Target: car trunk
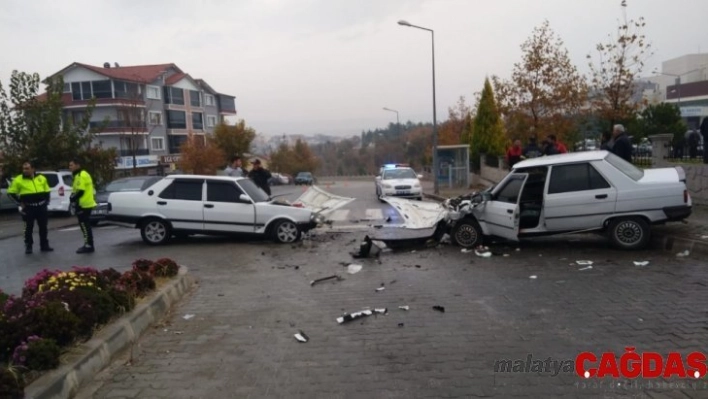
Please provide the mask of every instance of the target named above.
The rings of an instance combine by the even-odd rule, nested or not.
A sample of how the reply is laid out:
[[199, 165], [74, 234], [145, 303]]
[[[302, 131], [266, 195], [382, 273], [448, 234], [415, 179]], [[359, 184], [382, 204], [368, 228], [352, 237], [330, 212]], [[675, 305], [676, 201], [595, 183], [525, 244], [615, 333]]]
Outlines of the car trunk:
[[681, 181], [685, 182], [685, 171], [679, 166], [675, 167], [669, 168], [664, 168], [648, 169], [644, 170], [644, 175], [640, 180], [639, 178], [639, 183], [644, 183], [648, 184], [657, 183], [666, 183], [677, 182]]
[[412, 201], [404, 199], [388, 197], [382, 197], [383, 200], [393, 206], [402, 217], [404, 221], [403, 227], [410, 229], [429, 229], [434, 227], [447, 216], [448, 212], [441, 203], [433, 202]]

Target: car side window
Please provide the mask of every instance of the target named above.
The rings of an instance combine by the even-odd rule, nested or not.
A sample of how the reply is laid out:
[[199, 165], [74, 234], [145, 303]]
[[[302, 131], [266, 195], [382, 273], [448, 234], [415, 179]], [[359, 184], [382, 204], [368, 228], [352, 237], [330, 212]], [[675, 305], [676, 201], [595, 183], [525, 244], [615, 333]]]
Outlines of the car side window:
[[244, 193], [232, 182], [212, 181], [207, 181], [207, 201], [211, 202], [215, 202], [236, 203], [240, 202], [240, 195]]
[[62, 175], [62, 177], [64, 184], [68, 186], [72, 186], [73, 184], [73, 175]]
[[598, 171], [593, 166], [587, 163], [553, 166], [551, 173], [551, 178], [548, 191], [549, 194], [554, 194], [601, 189], [610, 187], [610, 185]]
[[524, 182], [524, 176], [513, 176], [505, 185], [496, 195], [494, 199], [497, 201], [511, 203], [517, 203], [520, 192]]
[[47, 182], [50, 188], [53, 188], [57, 186], [59, 182], [58, 175], [54, 174], [42, 174], [47, 180]]
[[202, 201], [202, 196], [203, 180], [175, 180], [164, 190], [160, 193], [159, 197], [163, 199], [185, 200], [192, 201]]

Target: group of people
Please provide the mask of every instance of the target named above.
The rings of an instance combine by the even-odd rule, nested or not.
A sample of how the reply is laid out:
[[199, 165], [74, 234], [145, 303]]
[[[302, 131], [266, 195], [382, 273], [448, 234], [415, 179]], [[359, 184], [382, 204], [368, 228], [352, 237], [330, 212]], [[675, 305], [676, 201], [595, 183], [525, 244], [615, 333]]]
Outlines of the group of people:
[[[555, 135], [549, 134], [539, 147], [535, 137], [531, 137], [527, 146], [522, 148], [522, 144], [520, 140], [515, 140], [512, 146], [507, 150], [506, 157], [506, 161], [510, 168], [522, 160], [539, 157], [567, 153], [568, 149], [563, 143], [559, 141]], [[611, 152], [628, 162], [632, 162], [632, 145], [623, 125], [618, 124], [613, 127], [612, 133], [603, 134], [603, 139], [601, 145], [601, 149]]]
[[[49, 244], [48, 237], [48, 207], [51, 200], [51, 191], [46, 177], [37, 173], [33, 161], [25, 161], [22, 166], [22, 173], [13, 179], [7, 191], [9, 197], [16, 201], [24, 223], [24, 232], [25, 254], [33, 254], [33, 233], [35, 222], [39, 226], [40, 252], [50, 252], [54, 250]], [[78, 159], [74, 159], [68, 163], [73, 176], [72, 193], [70, 197], [71, 206], [74, 207], [84, 239], [84, 243], [76, 252], [80, 254], [95, 252], [92, 229], [90, 222], [91, 211], [97, 206], [94, 196], [94, 188], [93, 181], [89, 173], [82, 168], [82, 164]]]
[[253, 163], [252, 171], [246, 171], [242, 165], [242, 159], [237, 156], [231, 157], [230, 163], [224, 171], [226, 175], [233, 177], [248, 177], [260, 188], [268, 194], [268, 196], [271, 196], [270, 186], [269, 182], [272, 177], [270, 171], [262, 167], [261, 161], [257, 158]]
[[506, 157], [506, 161], [510, 168], [515, 164], [525, 159], [535, 158], [543, 156], [553, 155], [566, 153], [568, 152], [567, 148], [563, 143], [559, 141], [555, 135], [550, 134], [542, 142], [540, 146], [539, 146], [535, 137], [531, 137], [526, 147], [522, 148], [522, 144], [520, 140], [516, 139], [511, 147], [507, 150]]

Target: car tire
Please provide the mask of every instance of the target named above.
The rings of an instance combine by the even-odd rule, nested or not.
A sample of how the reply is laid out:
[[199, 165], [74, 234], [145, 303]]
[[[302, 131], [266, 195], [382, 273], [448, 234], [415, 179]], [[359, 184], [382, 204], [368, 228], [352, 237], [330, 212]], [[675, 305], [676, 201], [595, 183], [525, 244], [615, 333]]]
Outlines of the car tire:
[[472, 218], [464, 218], [457, 222], [453, 228], [450, 235], [454, 243], [464, 248], [473, 248], [483, 243], [483, 232], [478, 222]]
[[90, 221], [90, 225], [94, 227], [98, 226], [100, 222], [101, 221], [95, 220], [94, 221]]
[[417, 199], [418, 201], [422, 201], [423, 199], [422, 195], [421, 197], [417, 197]]
[[145, 221], [140, 225], [141, 236], [144, 242], [150, 245], [159, 245], [166, 244], [170, 239], [172, 235], [171, 231], [171, 227], [169, 223], [162, 219], [153, 218]]
[[297, 242], [301, 237], [301, 232], [298, 226], [293, 221], [283, 219], [275, 222], [273, 226], [271, 231], [271, 235], [272, 239], [276, 242], [285, 244]]
[[613, 246], [619, 249], [628, 250], [636, 250], [644, 248], [649, 244], [651, 237], [651, 232], [650, 225], [643, 219], [639, 217], [627, 217], [613, 220], [610, 224], [608, 230], [609, 238]]

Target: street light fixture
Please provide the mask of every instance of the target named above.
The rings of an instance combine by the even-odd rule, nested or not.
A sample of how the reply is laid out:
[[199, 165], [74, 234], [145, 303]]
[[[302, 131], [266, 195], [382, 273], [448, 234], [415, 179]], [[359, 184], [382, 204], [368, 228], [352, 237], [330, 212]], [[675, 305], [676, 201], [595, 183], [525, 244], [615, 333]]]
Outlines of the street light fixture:
[[433, 99], [433, 168], [434, 190], [434, 194], [439, 194], [438, 175], [437, 149], [438, 145], [437, 122], [436, 114], [435, 73], [435, 62], [434, 39], [434, 31], [431, 29], [411, 24], [405, 20], [401, 20], [397, 23], [402, 26], [411, 27], [431, 32], [432, 54], [432, 77]]
[[400, 137], [400, 127], [399, 112], [396, 110], [390, 109], [386, 107], [383, 107], [383, 110], [393, 112], [395, 112], [397, 116], [397, 132], [399, 135]]

